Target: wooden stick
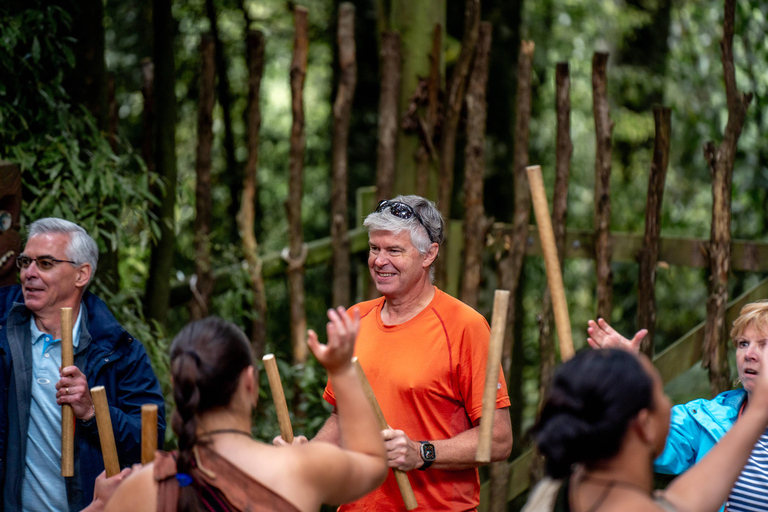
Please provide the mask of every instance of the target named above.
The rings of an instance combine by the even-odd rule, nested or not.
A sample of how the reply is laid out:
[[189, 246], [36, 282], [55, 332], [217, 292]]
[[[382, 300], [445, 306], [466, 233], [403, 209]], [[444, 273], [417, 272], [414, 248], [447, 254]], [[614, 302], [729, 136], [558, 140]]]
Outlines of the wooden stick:
[[157, 404], [144, 404], [141, 408], [142, 429], [141, 446], [141, 463], [146, 464], [153, 462], [157, 448], [158, 435], [157, 428], [158, 408]]
[[510, 293], [508, 290], [495, 290], [490, 339], [487, 359], [485, 383], [482, 405], [482, 411], [476, 457], [476, 461], [483, 463], [489, 463], [491, 459], [491, 448], [496, 400], [502, 352], [508, 309]]
[[282, 439], [291, 445], [294, 437], [292, 429], [289, 411], [286, 402], [276, 361], [274, 354], [268, 354], [263, 357], [263, 360], [269, 383], [276, 411]]
[[90, 390], [91, 395], [94, 405], [97, 424], [104, 463], [106, 470], [106, 476], [110, 477], [120, 473], [120, 468], [109, 409], [105, 388], [102, 386], [97, 386]]
[[574, 350], [572, 338], [570, 321], [565, 296], [561, 269], [557, 252], [547, 199], [540, 165], [525, 167], [531, 191], [533, 205], [543, 252], [548, 283], [551, 295], [560, 348], [561, 360], [566, 361], [574, 355]]
[[[373, 408], [378, 421], [379, 425], [382, 430], [389, 428], [385, 418], [367, 378], [356, 356], [353, 360], [359, 379], [366, 397]], [[407, 510], [412, 510], [418, 507], [417, 501], [409, 480], [407, 474], [393, 467], [393, 471], [402, 497]]]
[[[61, 422], [62, 429], [61, 452], [61, 475], [64, 477], [74, 477], [74, 413], [71, 404], [63, 404]], [[72, 308], [61, 308], [60, 312], [61, 318], [61, 348], [62, 368], [74, 365], [73, 346], [73, 313]]]

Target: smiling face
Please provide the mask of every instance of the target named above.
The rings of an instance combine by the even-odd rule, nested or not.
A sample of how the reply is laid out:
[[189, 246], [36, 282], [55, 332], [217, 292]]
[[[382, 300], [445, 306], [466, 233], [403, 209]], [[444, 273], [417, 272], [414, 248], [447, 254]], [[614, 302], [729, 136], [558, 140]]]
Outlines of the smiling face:
[[[74, 307], [79, 302], [90, 277], [90, 264], [75, 265], [68, 263], [56, 263], [53, 268], [46, 271], [41, 271], [36, 262], [32, 262], [27, 268], [21, 269], [20, 274], [25, 304], [36, 316], [42, 316], [58, 314], [61, 307]], [[43, 256], [48, 256], [60, 260], [70, 260], [66, 251], [71, 235], [63, 233], [45, 233], [30, 238], [27, 243], [22, 254], [30, 258], [37, 258]]]
[[764, 329], [760, 329], [754, 322], [745, 328], [740, 336], [734, 339], [734, 343], [736, 348], [736, 361], [739, 379], [747, 393], [750, 394], [754, 389], [756, 379], [761, 367], [761, 351], [763, 347], [768, 339], [768, 332]]
[[437, 256], [438, 244], [433, 243], [426, 255], [420, 254], [411, 241], [409, 231], [403, 231], [396, 233], [388, 231], [372, 231], [369, 236], [369, 253], [368, 262], [370, 273], [378, 291], [390, 300], [404, 297], [411, 293], [417, 293], [426, 287], [431, 287], [429, 276], [429, 267]]

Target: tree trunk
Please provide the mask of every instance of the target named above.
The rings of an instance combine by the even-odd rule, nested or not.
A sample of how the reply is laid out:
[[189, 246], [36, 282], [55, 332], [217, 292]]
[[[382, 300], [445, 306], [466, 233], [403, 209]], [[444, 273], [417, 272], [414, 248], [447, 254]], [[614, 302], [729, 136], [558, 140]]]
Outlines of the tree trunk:
[[490, 22], [482, 22], [479, 28], [477, 50], [469, 79], [466, 97], [467, 115], [465, 160], [464, 201], [465, 206], [464, 239], [465, 259], [461, 294], [461, 301], [477, 310], [478, 296], [480, 283], [486, 232], [490, 224], [485, 216], [483, 202], [485, 155], [485, 128], [487, 116], [486, 90], [488, 75], [488, 63], [491, 44], [492, 28]]
[[514, 215], [512, 225], [512, 238], [504, 244], [509, 248], [499, 264], [503, 278], [499, 288], [510, 290], [509, 326], [506, 330], [504, 348], [502, 360], [506, 363], [508, 370], [512, 348], [515, 342], [513, 337], [515, 329], [516, 315], [517, 290], [521, 274], [527, 241], [531, 204], [530, 192], [525, 168], [528, 164], [528, 148], [531, 108], [531, 81], [534, 43], [530, 41], [522, 41], [518, 58], [518, 80], [517, 115], [515, 127], [515, 151], [513, 175], [514, 187]]
[[666, 173], [668, 168], [669, 154], [671, 135], [671, 109], [658, 107], [654, 109], [654, 114], [656, 134], [654, 148], [653, 159], [650, 172], [646, 208], [645, 236], [639, 258], [638, 327], [647, 329], [648, 333], [641, 343], [641, 351], [652, 359], [654, 351], [654, 341], [656, 322], [656, 310], [655, 285], [661, 224], [661, 211]]
[[156, 108], [156, 125], [154, 154], [157, 172], [164, 185], [164, 191], [159, 194], [160, 205], [155, 210], [160, 229], [160, 235], [153, 245], [145, 295], [145, 315], [147, 319], [156, 321], [162, 326], [166, 326], [170, 292], [169, 279], [172, 274], [175, 243], [174, 218], [176, 184], [177, 180], [175, 146], [176, 101], [175, 94], [175, 67], [173, 46], [174, 28], [170, 0], [153, 0], [154, 56], [153, 60], [156, 66], [154, 89], [154, 104]]
[[291, 335], [294, 363], [300, 364], [306, 362], [307, 350], [305, 341], [306, 325], [304, 277], [304, 262], [306, 258], [306, 246], [303, 242], [301, 215], [303, 161], [305, 146], [305, 130], [304, 123], [303, 90], [306, 75], [308, 52], [308, 10], [297, 5], [294, 9], [295, 34], [293, 59], [290, 70], [293, 121], [290, 138], [289, 173], [289, 195], [286, 205], [289, 229], [289, 250], [287, 256], [291, 319]]
[[418, 116], [419, 122], [419, 130], [422, 141], [416, 153], [417, 175], [416, 194], [425, 197], [429, 194], [429, 187], [430, 177], [437, 172], [437, 164], [439, 160], [435, 146], [435, 134], [438, 122], [439, 94], [441, 87], [442, 29], [441, 25], [435, 25], [433, 32], [433, 43], [430, 55], [430, 72], [426, 84], [426, 111], [424, 117]]
[[154, 155], [155, 117], [156, 117], [154, 101], [154, 65], [150, 58], [144, 58], [141, 63], [143, 107], [142, 117], [141, 155], [147, 167], [147, 171], [151, 174], [155, 172]]
[[[411, 0], [392, 0], [389, 4], [389, 10], [381, 8], [392, 21], [390, 29], [399, 32], [401, 40], [402, 58], [400, 99], [399, 112], [407, 112], [419, 87], [419, 77], [429, 76], [430, 64], [428, 57], [433, 44], [433, 29], [436, 24], [445, 27], [446, 0], [434, 0], [427, 2], [415, 2]], [[397, 159], [393, 194], [409, 194], [416, 192], [416, 154], [421, 142], [417, 132], [409, 133], [399, 129], [397, 143]], [[436, 174], [430, 181], [428, 197], [436, 200], [437, 192]], [[444, 64], [441, 59], [440, 69], [443, 74]]]
[[355, 12], [354, 5], [348, 2], [340, 4], [338, 22], [338, 36], [339, 60], [341, 72], [337, 95], [333, 110], [334, 123], [332, 156], [331, 235], [333, 242], [333, 277], [332, 298], [334, 306], [350, 304], [350, 258], [348, 231], [349, 227], [348, 212], [348, 157], [347, 152], [351, 112], [357, 77], [356, 51], [354, 38]]
[[720, 43], [728, 109], [728, 118], [722, 142], [716, 150], [714, 142], [706, 143], [704, 151], [713, 179], [713, 208], [709, 254], [710, 276], [702, 359], [702, 366], [709, 369], [710, 388], [713, 396], [730, 388], [730, 371], [727, 359], [728, 347], [725, 320], [728, 295], [728, 279], [731, 268], [730, 254], [731, 192], [732, 175], [738, 140], [744, 124], [747, 109], [752, 99], [752, 94], [742, 94], [737, 90], [733, 57], [733, 44], [735, 9], [735, 0], [725, 0], [723, 38]]
[[[573, 146], [570, 134], [570, 83], [569, 66], [567, 62], [559, 62], [556, 67], [556, 110], [557, 124], [556, 147], [556, 173], [553, 197], [552, 224], [559, 261], [562, 268], [565, 251], [568, 185], [570, 170], [570, 162], [573, 151]], [[556, 366], [556, 352], [553, 332], [554, 320], [552, 297], [548, 286], [543, 291], [541, 314], [538, 316], [540, 365], [538, 410], [540, 411], [549, 391]], [[544, 476], [544, 458], [537, 450], [533, 456], [529, 474], [533, 485]]]
[[[217, 13], [214, 0], [205, 0], [206, 12], [209, 20], [211, 33], [215, 43], [215, 63], [218, 77], [217, 86], [217, 93], [219, 104], [221, 105], [224, 131], [223, 147], [226, 158], [226, 171], [221, 175], [230, 192], [229, 219], [234, 219], [239, 211], [240, 191], [239, 189], [243, 182], [242, 174], [235, 155], [235, 142], [232, 124], [232, 96], [230, 89], [228, 75], [228, 68], [223, 45], [218, 30]], [[230, 226], [231, 232], [234, 238], [236, 226]]]
[[377, 202], [392, 198], [395, 178], [397, 151], [396, 145], [398, 134], [398, 107], [401, 84], [401, 51], [399, 34], [390, 31], [382, 34], [381, 53], [381, 89], [379, 103], [377, 166], [376, 176], [377, 192]]
[[[480, 0], [467, 0], [465, 6], [464, 31], [460, 54], [446, 91], [445, 108], [445, 115], [440, 142], [439, 160], [438, 195], [437, 205], [446, 220], [451, 220], [451, 205], [453, 193], [455, 153], [456, 138], [466, 89], [467, 79], [477, 43], [480, 18]], [[445, 288], [446, 284], [447, 258], [439, 258], [436, 263], [436, 283], [439, 288]], [[446, 244], [452, 244], [450, 238], [446, 238]]]
[[202, 319], [208, 315], [213, 284], [211, 265], [210, 243], [212, 202], [211, 197], [211, 157], [213, 141], [213, 110], [215, 99], [214, 38], [206, 33], [201, 39], [200, 48], [201, 67], [200, 74], [200, 89], [198, 105], [196, 172], [196, 214], [194, 227], [195, 269], [196, 281], [193, 285], [193, 299], [190, 304], [190, 315], [192, 320]]
[[249, 30], [247, 35], [248, 83], [248, 102], [246, 107], [248, 156], [246, 162], [242, 198], [237, 220], [252, 287], [254, 312], [251, 322], [251, 343], [256, 359], [260, 360], [264, 356], [266, 340], [266, 315], [267, 311], [265, 286], [262, 271], [262, 261], [259, 255], [259, 248], [255, 233], [255, 199], [257, 192], [257, 173], [259, 130], [261, 122], [259, 97], [260, 87], [264, 66], [264, 37], [262, 32]]
[[594, 200], [595, 204], [595, 221], [594, 219], [597, 286], [597, 316], [610, 322], [612, 305], [612, 284], [613, 276], [611, 267], [612, 251], [610, 228], [611, 211], [610, 196], [610, 185], [613, 123], [610, 118], [607, 90], [607, 76], [606, 69], [609, 54], [596, 52], [593, 57], [592, 80], [596, 143], [595, 182]]

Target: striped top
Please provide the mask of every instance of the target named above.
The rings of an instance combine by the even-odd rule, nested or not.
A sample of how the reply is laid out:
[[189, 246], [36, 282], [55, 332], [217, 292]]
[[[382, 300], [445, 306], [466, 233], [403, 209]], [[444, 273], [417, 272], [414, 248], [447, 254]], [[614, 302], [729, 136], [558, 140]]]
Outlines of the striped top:
[[748, 511], [753, 512], [768, 511], [768, 428], [756, 443], [744, 468], [738, 478], [726, 502], [726, 511], [731, 512], [743, 512]]

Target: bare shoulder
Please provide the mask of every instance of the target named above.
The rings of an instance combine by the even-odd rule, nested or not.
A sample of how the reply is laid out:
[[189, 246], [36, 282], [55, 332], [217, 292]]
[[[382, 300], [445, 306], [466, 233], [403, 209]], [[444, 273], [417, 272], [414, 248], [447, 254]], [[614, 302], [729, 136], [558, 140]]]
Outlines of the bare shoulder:
[[154, 464], [150, 463], [135, 471], [119, 486], [105, 508], [105, 512], [139, 512], [150, 511], [154, 512], [156, 509], [157, 485], [153, 477], [154, 469]]

